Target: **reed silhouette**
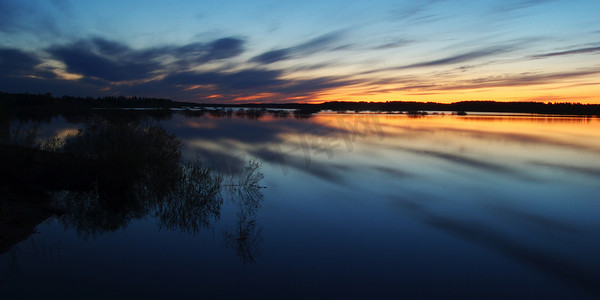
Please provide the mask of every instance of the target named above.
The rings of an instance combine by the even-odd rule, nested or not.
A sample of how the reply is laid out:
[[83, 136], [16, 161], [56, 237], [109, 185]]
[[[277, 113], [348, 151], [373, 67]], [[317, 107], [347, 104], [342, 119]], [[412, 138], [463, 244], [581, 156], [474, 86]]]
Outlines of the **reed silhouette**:
[[[124, 115], [111, 118], [92, 116], [85, 120], [85, 125], [77, 133], [61, 138], [53, 137], [40, 143], [37, 137], [37, 124], [27, 123], [7, 128], [3, 125], [2, 153], [2, 163], [6, 166], [1, 172], [4, 179], [0, 195], [9, 202], [29, 202], [36, 198], [32, 194], [39, 194], [36, 201], [47, 203], [61, 213], [58, 219], [66, 228], [73, 228], [82, 238], [91, 238], [126, 227], [131, 221], [149, 216], [153, 217], [161, 228], [194, 234], [208, 227], [220, 218], [221, 208], [226, 198], [239, 207], [238, 214], [239, 224], [250, 224], [253, 229], [257, 228], [255, 213], [262, 201], [260, 164], [254, 161], [247, 162], [240, 170], [225, 175], [204, 166], [199, 159], [187, 161], [182, 158], [180, 140], [166, 131], [158, 122], [149, 117], [131, 118]], [[258, 238], [242, 238], [245, 249], [257, 249]], [[256, 251], [236, 251], [244, 262], [252, 261]]]

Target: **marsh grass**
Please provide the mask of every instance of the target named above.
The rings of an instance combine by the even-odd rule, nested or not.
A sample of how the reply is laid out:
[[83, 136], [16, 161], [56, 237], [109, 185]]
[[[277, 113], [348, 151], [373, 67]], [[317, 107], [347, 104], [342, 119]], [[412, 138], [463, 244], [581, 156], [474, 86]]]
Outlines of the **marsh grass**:
[[233, 189], [263, 188], [265, 187], [260, 186], [260, 181], [264, 178], [264, 174], [259, 171], [261, 164], [255, 160], [249, 160], [246, 164], [242, 165], [238, 171], [231, 174], [227, 179], [226, 186], [227, 186]]
[[258, 257], [260, 252], [260, 245], [263, 239], [262, 234], [262, 229], [258, 224], [256, 220], [256, 215], [251, 213], [245, 213], [241, 211], [236, 212], [237, 220], [235, 228], [231, 231], [224, 234], [225, 242], [226, 247], [230, 248], [235, 252], [237, 257], [245, 264], [254, 263]]
[[10, 129], [10, 134], [8, 138], [5, 142], [7, 144], [25, 148], [30, 149], [35, 149], [39, 147], [38, 136], [40, 129], [38, 124], [19, 123]]
[[193, 161], [182, 163], [176, 178], [173, 181], [167, 197], [157, 200], [154, 206], [154, 214], [157, 218], [161, 228], [166, 228], [170, 230], [177, 230], [188, 233], [196, 233], [202, 229], [207, 228], [220, 218], [220, 213], [223, 202], [222, 191], [222, 175], [218, 174], [214, 170], [203, 166], [199, 159]]
[[[2, 147], [3, 150], [10, 149], [19, 163], [13, 163], [12, 172], [4, 168], [2, 174], [12, 178], [20, 169], [27, 181], [17, 181], [24, 189], [47, 193], [49, 198], [64, 213], [57, 218], [67, 228], [72, 228], [84, 239], [95, 238], [105, 233], [126, 228], [132, 221], [150, 216], [156, 220], [160, 228], [194, 234], [211, 227], [220, 218], [225, 199], [237, 207], [236, 229], [225, 237], [243, 261], [253, 261], [258, 248], [257, 243], [262, 240], [256, 220], [256, 212], [260, 208], [263, 197], [260, 183], [264, 176], [260, 169], [262, 164], [253, 160], [245, 162], [237, 169], [222, 173], [203, 165], [199, 158], [184, 162], [181, 153], [181, 141], [169, 133], [155, 120], [134, 118], [121, 118], [111, 119], [91, 117], [77, 133], [61, 138], [54, 136], [42, 142], [38, 137], [40, 127], [29, 124], [23, 124], [10, 128], [10, 134], [3, 137], [2, 143], [11, 143], [12, 147]], [[44, 178], [52, 178], [44, 185]], [[3, 154], [3, 162], [9, 157]], [[5, 195], [4, 187], [0, 192]]]

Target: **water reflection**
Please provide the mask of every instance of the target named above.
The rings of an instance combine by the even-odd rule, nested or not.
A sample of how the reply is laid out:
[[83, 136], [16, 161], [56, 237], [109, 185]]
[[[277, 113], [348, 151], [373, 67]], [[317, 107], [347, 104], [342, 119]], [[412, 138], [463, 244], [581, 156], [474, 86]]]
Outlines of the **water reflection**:
[[[374, 199], [394, 194], [391, 206], [403, 217], [409, 215], [422, 225], [467, 242], [485, 247], [511, 260], [583, 289], [594, 295], [600, 294], [597, 270], [599, 261], [587, 254], [600, 246], [592, 233], [600, 227], [596, 217], [597, 205], [593, 203], [593, 195], [599, 191], [596, 183], [600, 168], [598, 157], [600, 150], [600, 121], [594, 118], [511, 117], [487, 116], [421, 116], [415, 119], [408, 116], [333, 114], [312, 116], [309, 123], [291, 119], [264, 119], [260, 122], [232, 119], [228, 121], [194, 119], [195, 123], [205, 124], [211, 122], [211, 126], [186, 127], [183, 119], [172, 119], [187, 148], [204, 155], [237, 156], [245, 152], [267, 162], [273, 175], [281, 177], [274, 183], [285, 186], [296, 185], [311, 189], [311, 193], [299, 192], [309, 196], [331, 193], [330, 183], [347, 191], [346, 202], [367, 204]], [[237, 227], [237, 240], [244, 240], [244, 233], [253, 226], [250, 222]], [[322, 197], [323, 202], [342, 201], [337, 198]], [[411, 195], [416, 195], [414, 201], [404, 200]], [[262, 134], [256, 138], [247, 138], [258, 133]], [[306, 211], [319, 210], [307, 206]], [[581, 257], [587, 257], [587, 262], [581, 262]]]
[[[104, 171], [87, 174], [83, 167], [81, 188], [59, 193], [63, 206], [74, 208], [59, 220], [88, 238], [127, 227], [134, 220], [146, 218], [162, 228], [187, 234], [168, 240], [176, 245], [167, 254], [181, 257], [182, 264], [150, 275], [190, 277], [181, 286], [182, 294], [194, 295], [198, 277], [217, 294], [227, 289], [264, 297], [267, 281], [274, 297], [300, 290], [302, 285], [316, 288], [301, 295], [309, 299], [345, 290], [348, 297], [385, 298], [389, 296], [483, 298], [497, 292], [500, 299], [535, 294], [541, 297], [597, 297], [600, 293], [597, 232], [600, 228], [597, 179], [600, 173], [600, 119], [520, 117], [427, 115], [415, 118], [405, 115], [371, 114], [317, 114], [308, 119], [276, 116], [272, 113], [222, 110], [175, 114], [161, 121], [121, 118], [121, 122], [80, 118], [81, 131], [59, 143], [59, 153], [72, 156], [81, 165]], [[259, 262], [244, 269], [220, 257], [224, 246], [244, 264]], [[218, 237], [217, 249], [208, 250], [210, 241], [201, 240], [203, 231]], [[148, 238], [162, 242], [160, 233], [151, 233]], [[180, 249], [198, 242], [187, 255]], [[138, 266], [144, 266], [163, 252], [148, 260], [140, 259]], [[233, 275], [243, 283], [229, 287]], [[63, 135], [74, 123], [55, 130]], [[258, 158], [262, 164], [248, 162], [249, 158]], [[129, 149], [111, 149], [113, 143]], [[166, 278], [171, 285], [181, 282]], [[114, 174], [124, 170], [131, 175]]]
[[226, 188], [232, 197], [232, 201], [236, 204], [237, 209], [236, 213], [237, 221], [234, 229], [223, 233], [226, 241], [226, 246], [234, 251], [244, 264], [255, 262], [260, 250], [259, 246], [262, 241], [262, 230], [256, 221], [258, 211], [261, 207], [263, 199], [263, 195], [261, 191], [262, 187], [260, 183], [264, 176], [259, 170], [261, 165], [256, 162], [249, 162], [248, 164], [241, 167], [238, 174], [228, 176]]
[[[31, 149], [42, 161], [44, 174], [53, 178], [50, 184], [43, 184], [44, 189], [52, 195], [54, 205], [64, 212], [58, 219], [67, 228], [72, 228], [85, 239], [126, 228], [131, 221], [149, 217], [157, 220], [159, 228], [195, 234], [219, 220], [224, 201], [230, 201], [238, 207], [238, 224], [244, 227], [243, 237], [235, 237], [239, 244], [244, 243], [243, 250], [235, 251], [244, 262], [252, 261], [257, 254], [259, 238], [247, 238], [251, 233], [260, 231], [256, 221], [256, 213], [263, 198], [260, 183], [263, 178], [260, 163], [253, 161], [243, 163], [241, 170], [232, 170], [225, 174], [203, 165], [199, 159], [183, 160], [181, 154], [181, 142], [176, 136], [168, 133], [157, 121], [137, 115], [134, 119], [125, 115], [109, 118], [94, 116], [85, 119], [82, 128], [74, 134], [68, 134], [62, 138], [54, 137], [36, 147], [18, 144], [19, 149]], [[45, 180], [41, 179], [29, 187], [33, 189]], [[32, 164], [31, 168], [40, 168]]]
[[[582, 262], [578, 258], [559, 254], [553, 249], [534, 244], [524, 239], [519, 239], [513, 234], [489, 221], [483, 221], [464, 214], [449, 214], [435, 210], [439, 199], [412, 199], [394, 196], [392, 200], [393, 205], [408, 213], [428, 226], [473, 243], [487, 247], [523, 264], [531, 267], [549, 275], [560, 278], [597, 296], [600, 296], [600, 275], [593, 261]], [[538, 236], [548, 232], [554, 232], [553, 238], [568, 235], [578, 235], [582, 233], [580, 228], [576, 228], [562, 221], [532, 213], [523, 212], [514, 208], [492, 203], [490, 209], [494, 215], [504, 220], [503, 224], [513, 224], [526, 231], [535, 232]]]
[[10, 249], [7, 254], [8, 255], [3, 255], [0, 259], [0, 285], [1, 285], [11, 279], [18, 271], [17, 256], [16, 249]]
[[171, 184], [169, 194], [157, 201], [155, 205], [156, 209], [154, 213], [158, 220], [161, 227], [173, 230], [179, 230], [183, 232], [194, 234], [203, 229], [209, 228], [211, 224], [219, 219], [220, 215], [221, 207], [223, 203], [222, 194], [222, 180], [221, 175], [215, 174], [211, 169], [205, 168], [197, 162], [187, 162], [183, 166], [180, 172]]

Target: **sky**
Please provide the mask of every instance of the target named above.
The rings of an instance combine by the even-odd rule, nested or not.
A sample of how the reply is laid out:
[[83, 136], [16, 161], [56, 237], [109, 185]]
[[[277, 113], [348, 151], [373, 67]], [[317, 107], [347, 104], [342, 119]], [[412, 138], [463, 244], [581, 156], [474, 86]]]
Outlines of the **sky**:
[[327, 101], [421, 101], [448, 102], [476, 100], [600, 103], [600, 0], [497, 0], [475, 1], [449, 0], [397, 1], [311, 1], [202, 1], [198, 0], [140, 1], [0, 0], [0, 92], [51, 93], [55, 96], [109, 96], [118, 95], [167, 98], [184, 101], [220, 103], [275, 102], [317, 103]]

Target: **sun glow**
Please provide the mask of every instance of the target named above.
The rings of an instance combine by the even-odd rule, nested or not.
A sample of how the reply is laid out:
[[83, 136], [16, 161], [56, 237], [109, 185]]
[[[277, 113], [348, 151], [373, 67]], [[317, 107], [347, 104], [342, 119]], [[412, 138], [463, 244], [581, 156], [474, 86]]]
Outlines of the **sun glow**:
[[591, 82], [571, 85], [559, 84], [551, 84], [535, 86], [509, 87], [481, 89], [465, 89], [439, 90], [416, 90], [408, 91], [396, 90], [392, 87], [379, 86], [373, 87], [343, 87], [331, 89], [313, 96], [306, 102], [313, 103], [319, 103], [331, 101], [348, 101], [353, 102], [362, 101], [371, 102], [406, 101], [451, 103], [461, 101], [485, 100], [490, 101], [531, 101], [549, 103], [562, 103], [566, 102], [577, 103], [600, 104], [600, 83]]

